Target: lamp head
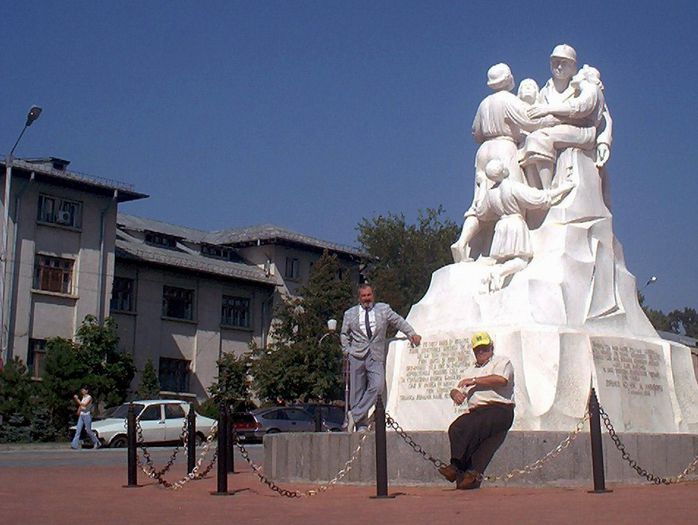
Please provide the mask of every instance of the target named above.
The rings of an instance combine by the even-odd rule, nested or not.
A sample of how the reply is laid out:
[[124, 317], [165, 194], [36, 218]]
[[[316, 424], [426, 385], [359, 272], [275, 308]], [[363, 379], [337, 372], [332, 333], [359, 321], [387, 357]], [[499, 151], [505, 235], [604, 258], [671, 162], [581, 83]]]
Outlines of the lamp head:
[[34, 105], [30, 108], [30, 109], [27, 115], [27, 118], [25, 126], [29, 127], [34, 121], [38, 119], [42, 111], [42, 108], [38, 106]]

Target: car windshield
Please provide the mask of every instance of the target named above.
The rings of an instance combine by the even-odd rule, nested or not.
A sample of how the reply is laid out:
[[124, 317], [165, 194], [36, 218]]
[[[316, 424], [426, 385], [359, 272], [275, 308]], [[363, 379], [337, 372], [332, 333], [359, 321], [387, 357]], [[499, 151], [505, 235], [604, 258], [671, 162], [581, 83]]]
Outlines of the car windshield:
[[[125, 419], [128, 415], [128, 411], [129, 403], [125, 403], [117, 407], [113, 411], [108, 417], [113, 418], [121, 418]], [[134, 407], [136, 416], [144, 409], [144, 405], [139, 403], [134, 403]]]

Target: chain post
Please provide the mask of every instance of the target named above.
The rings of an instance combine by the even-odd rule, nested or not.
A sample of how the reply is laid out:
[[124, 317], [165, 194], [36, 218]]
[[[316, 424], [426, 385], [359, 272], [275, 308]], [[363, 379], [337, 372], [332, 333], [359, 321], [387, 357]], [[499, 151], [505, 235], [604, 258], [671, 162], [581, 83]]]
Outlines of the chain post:
[[376, 470], [376, 494], [375, 499], [394, 498], [388, 494], [387, 456], [386, 429], [386, 415], [381, 393], [378, 394], [374, 413], [375, 423], [375, 448]]
[[592, 386], [590, 393], [588, 409], [590, 416], [590, 433], [594, 487], [591, 493], [602, 493], [613, 492], [605, 488], [605, 479], [603, 455], [603, 449], [601, 429], [599, 403], [595, 390]]
[[322, 432], [322, 419], [321, 408], [319, 405], [315, 407], [314, 420], [315, 427], [314, 430], [316, 432]]
[[194, 470], [196, 457], [196, 415], [193, 404], [189, 404], [189, 411], [187, 415], [187, 471], [190, 475]]
[[134, 488], [138, 487], [137, 478], [137, 447], [136, 424], [136, 420], [135, 407], [133, 403], [129, 403], [127, 415], [127, 477], [128, 481], [124, 488]]
[[236, 434], [234, 433], [232, 419], [230, 411], [230, 407], [226, 402], [226, 426], [227, 444], [228, 444], [226, 461], [227, 471], [229, 473], [235, 473], [235, 468], [234, 455]]
[[232, 493], [228, 492], [227, 481], [227, 466], [228, 444], [228, 432], [229, 434], [228, 423], [229, 425], [227, 414], [228, 412], [225, 401], [221, 401], [219, 405], [218, 433], [217, 450], [217, 457], [218, 461], [217, 470], [217, 492], [211, 492], [211, 495], [231, 495]]

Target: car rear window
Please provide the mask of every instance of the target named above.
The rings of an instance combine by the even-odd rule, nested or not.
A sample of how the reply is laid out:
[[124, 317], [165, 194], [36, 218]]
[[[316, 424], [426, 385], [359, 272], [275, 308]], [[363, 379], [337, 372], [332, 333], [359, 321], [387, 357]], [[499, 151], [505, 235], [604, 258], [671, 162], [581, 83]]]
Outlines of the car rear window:
[[[128, 414], [128, 410], [129, 404], [125, 403], [116, 408], [110, 415], [109, 417], [114, 418], [126, 418]], [[143, 409], [145, 405], [138, 403], [134, 403], [135, 414], [138, 415]]]
[[247, 413], [233, 413], [232, 416], [232, 422], [235, 424], [251, 424], [255, 423], [254, 415]]
[[176, 419], [185, 418], [184, 410], [182, 406], [178, 404], [165, 404], [165, 419]]

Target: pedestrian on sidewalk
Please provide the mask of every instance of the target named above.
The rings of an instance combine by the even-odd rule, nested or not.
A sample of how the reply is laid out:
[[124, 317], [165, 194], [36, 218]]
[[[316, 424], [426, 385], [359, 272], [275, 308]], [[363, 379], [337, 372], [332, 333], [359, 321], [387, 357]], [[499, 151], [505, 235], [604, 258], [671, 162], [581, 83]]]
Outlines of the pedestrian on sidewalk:
[[73, 399], [78, 405], [77, 411], [78, 419], [76, 425], [75, 435], [71, 443], [71, 449], [78, 449], [80, 446], [80, 439], [83, 427], [92, 441], [95, 449], [101, 448], [100, 442], [91, 428], [92, 418], [92, 410], [94, 405], [92, 396], [90, 395], [87, 387], [83, 387], [80, 391], [81, 398], [74, 394]]

